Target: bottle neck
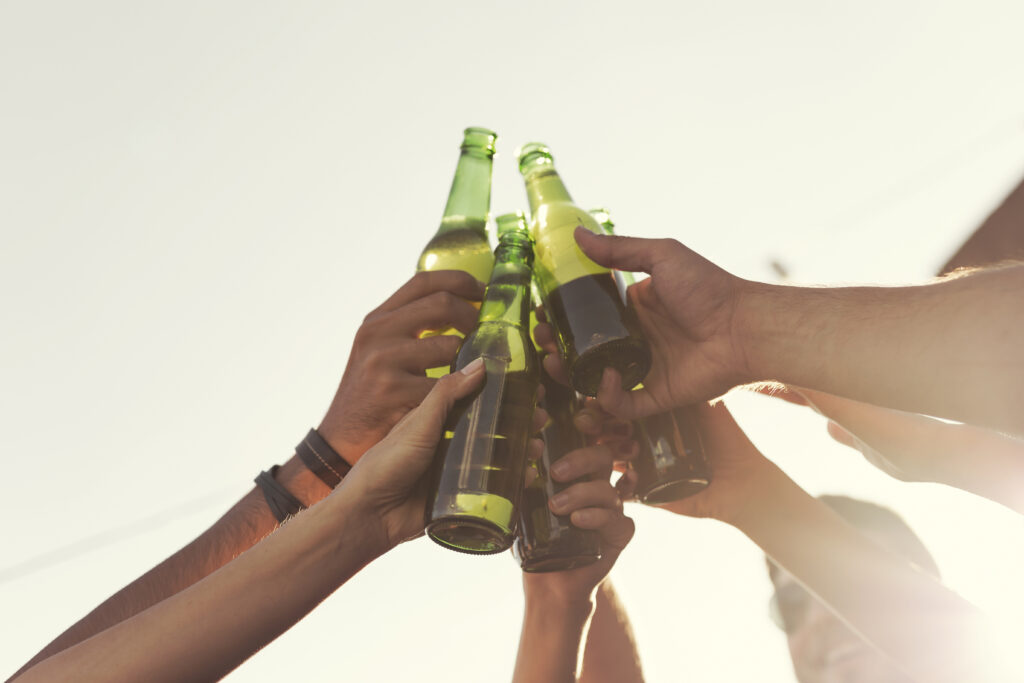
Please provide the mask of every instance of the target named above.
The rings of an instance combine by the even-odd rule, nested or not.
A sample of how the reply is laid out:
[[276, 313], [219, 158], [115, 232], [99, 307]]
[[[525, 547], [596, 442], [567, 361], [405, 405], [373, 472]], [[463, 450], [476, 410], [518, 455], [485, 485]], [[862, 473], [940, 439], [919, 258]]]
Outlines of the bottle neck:
[[464, 229], [471, 226], [485, 229], [486, 222], [490, 206], [490, 198], [493, 155], [485, 150], [464, 148], [460, 156], [439, 231], [439, 233], [455, 229]]
[[572, 202], [571, 197], [557, 172], [549, 166], [532, 173], [525, 178], [526, 188], [531, 213], [536, 213], [541, 204], [556, 202]]
[[490, 281], [486, 288], [480, 311], [479, 322], [499, 322], [520, 327], [527, 325], [531, 308], [532, 250], [527, 246], [501, 244], [495, 251], [496, 260]]

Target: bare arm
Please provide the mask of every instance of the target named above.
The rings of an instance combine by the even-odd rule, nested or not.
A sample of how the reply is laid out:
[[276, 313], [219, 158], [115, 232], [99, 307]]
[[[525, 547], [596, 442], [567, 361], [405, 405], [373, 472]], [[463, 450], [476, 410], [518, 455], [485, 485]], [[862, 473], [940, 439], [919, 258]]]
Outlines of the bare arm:
[[802, 288], [761, 285], [752, 287], [742, 308], [740, 326], [750, 379], [773, 379], [895, 409], [937, 416], [1024, 435], [1024, 416], [1018, 408], [1024, 403], [1024, 306], [1024, 265], [975, 272], [966, 276], [915, 287]]
[[905, 481], [925, 481], [945, 484], [988, 498], [1024, 515], [1024, 493], [1020, 484], [1024, 479], [1024, 442], [992, 431], [964, 424], [952, 424], [921, 415], [884, 408], [806, 389], [796, 389], [795, 393], [805, 403], [830, 420], [829, 431], [838, 441], [860, 451], [868, 461], [892, 476]]
[[992, 664], [983, 615], [974, 606], [924, 572], [867, 538], [823, 503], [810, 496], [756, 450], [722, 405], [701, 408], [701, 430], [713, 472], [713, 483], [701, 493], [663, 507], [683, 515], [716, 518], [737, 528], [868, 642], [914, 679], [936, 683], [970, 680], [998, 680], [978, 675]]
[[[193, 541], [109, 598], [51, 642], [15, 673], [14, 677], [45, 659], [139, 613], [186, 588], [225, 565], [276, 529], [278, 524], [269, 509], [260, 491], [253, 489], [212, 526]], [[328, 488], [307, 469], [294, 455], [277, 473], [275, 478], [308, 507], [328, 494]]]
[[595, 592], [633, 535], [634, 523], [623, 514], [620, 492], [631, 496], [635, 480], [634, 474], [620, 479], [618, 491], [608, 482], [613, 463], [612, 451], [607, 446], [591, 446], [570, 452], [561, 459], [569, 467], [555, 476], [556, 480], [568, 482], [592, 475], [592, 480], [580, 481], [561, 492], [567, 497], [557, 505], [552, 499], [550, 506], [556, 514], [569, 515], [573, 525], [597, 531], [601, 539], [602, 556], [596, 563], [564, 571], [523, 574], [525, 613], [513, 679], [514, 683], [532, 683], [536, 681], [574, 683], [580, 670], [584, 642], [595, 605]]
[[[380, 440], [410, 410], [421, 402], [434, 382], [424, 377], [424, 369], [447, 363], [456, 351], [460, 340], [452, 335], [418, 339], [422, 329], [453, 327], [467, 332], [473, 325], [478, 312], [465, 300], [481, 298], [483, 285], [465, 273], [453, 271], [417, 274], [367, 315], [354, 340], [345, 372], [331, 405], [319, 427], [320, 433], [350, 464], [356, 463], [365, 451]], [[40, 651], [15, 674], [154, 605], [188, 587], [231, 561], [272, 532], [278, 525], [259, 490], [253, 489], [203, 534], [112, 596]], [[325, 497], [330, 489], [306, 468], [296, 455], [278, 470], [275, 478], [308, 507]]]
[[622, 391], [614, 372], [608, 372], [598, 397], [608, 411], [624, 417], [649, 414], [719, 396], [734, 385], [772, 379], [901, 410], [943, 417], [1016, 434], [1024, 434], [1024, 414], [1017, 408], [1024, 403], [1024, 321], [1020, 295], [1024, 288], [1024, 265], [997, 267], [924, 285], [907, 287], [784, 287], [745, 281], [730, 274], [675, 241], [601, 236], [579, 229], [575, 236], [581, 248], [594, 260], [606, 266], [651, 273], [651, 277], [632, 286], [628, 293], [652, 348], [652, 368], [642, 391]]
[[644, 679], [636, 642], [628, 616], [615, 591], [609, 578], [601, 584], [596, 596], [596, 605], [587, 636], [580, 683], [642, 683]]
[[358, 463], [335, 492], [233, 561], [179, 593], [43, 661], [25, 672], [17, 681], [153, 681], [214, 680], [222, 677], [305, 615], [368, 562], [398, 544], [423, 532], [424, 480], [446, 417], [456, 400], [471, 393], [483, 380], [483, 364], [478, 362], [440, 380], [420, 405]]

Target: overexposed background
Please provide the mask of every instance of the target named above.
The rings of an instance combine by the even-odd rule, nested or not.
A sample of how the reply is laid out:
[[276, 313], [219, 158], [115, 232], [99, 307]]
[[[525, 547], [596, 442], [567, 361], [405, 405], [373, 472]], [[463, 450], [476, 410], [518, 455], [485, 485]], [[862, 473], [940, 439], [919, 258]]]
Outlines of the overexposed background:
[[[862, 2], [486, 2], [0, 2], [0, 432], [6, 516], [0, 560], [1, 674], [7, 675], [99, 602], [197, 535], [249, 488], [257, 472], [290, 457], [292, 447], [328, 407], [360, 319], [412, 274], [416, 258], [440, 220], [464, 126], [480, 124], [499, 131], [491, 212], [526, 208], [512, 150], [527, 140], [545, 140], [578, 204], [609, 206], [622, 234], [676, 237], [740, 276], [773, 281], [772, 258], [781, 261], [797, 283], [908, 282], [930, 277], [1024, 173], [1024, 4], [1013, 0], [869, 0]], [[508, 680], [523, 607], [517, 567], [509, 556], [474, 558], [447, 552], [421, 538], [374, 563], [292, 630], [230, 675], [229, 680]], [[649, 681], [792, 681], [784, 640], [766, 618], [769, 586], [758, 549], [732, 528], [633, 506], [638, 534], [612, 574], [632, 617]], [[1011, 626], [1024, 604], [1024, 524], [989, 502], [935, 486], [899, 484], [829, 440], [820, 417], [759, 396], [736, 396], [728, 401], [757, 444], [812, 493], [843, 492], [888, 504], [904, 514], [934, 552], [951, 586]]]

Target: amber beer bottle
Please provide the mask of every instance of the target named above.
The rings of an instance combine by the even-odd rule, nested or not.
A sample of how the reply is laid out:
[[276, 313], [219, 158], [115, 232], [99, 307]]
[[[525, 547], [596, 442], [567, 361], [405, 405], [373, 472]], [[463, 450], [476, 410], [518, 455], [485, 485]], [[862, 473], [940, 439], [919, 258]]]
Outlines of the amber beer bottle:
[[[571, 524], [569, 516], [553, 514], [548, 505], [550, 498], [571, 484], [553, 482], [549, 474], [551, 465], [569, 452], [586, 446], [585, 436], [574, 427], [573, 418], [577, 408], [577, 399], [574, 390], [553, 381], [541, 367], [540, 374], [545, 391], [541, 404], [547, 411], [550, 418], [540, 434], [545, 446], [540, 459], [526, 463], [523, 497], [520, 507], [519, 526], [514, 551], [524, 572], [560, 571], [585, 566], [601, 558], [599, 535], [595, 531], [581, 529]], [[499, 238], [508, 230], [527, 231], [526, 219], [521, 211], [497, 216], [496, 221]], [[538, 297], [534, 287], [533, 308], [539, 304]], [[531, 316], [530, 335], [537, 320]]]
[[436, 542], [451, 549], [474, 554], [496, 553], [509, 548], [513, 544], [523, 488], [526, 451], [539, 382], [539, 363], [528, 333], [533, 253], [529, 234], [511, 229], [502, 235], [495, 253], [495, 265], [484, 295], [477, 326], [464, 340], [451, 369], [454, 373], [482, 356], [486, 374], [481, 389], [458, 402], [451, 411], [434, 458], [425, 517], [426, 533]]
[[560, 353], [568, 369], [572, 386], [583, 395], [595, 396], [605, 368], [612, 367], [620, 373], [624, 388], [632, 388], [642, 380], [650, 367], [650, 353], [634, 315], [626, 309], [623, 295], [610, 271], [587, 258], [575, 243], [574, 232], [579, 225], [600, 235], [601, 230], [592, 216], [575, 205], [553, 165], [553, 159], [547, 147], [540, 143], [527, 143], [518, 153], [520, 171], [524, 178], [532, 216], [531, 229], [536, 251], [536, 276], [548, 319], [553, 326]]
[[[682, 407], [672, 411], [635, 420], [633, 424], [633, 437], [639, 445], [639, 454], [632, 464], [638, 475], [636, 494], [640, 501], [647, 504], [662, 504], [688, 497], [704, 489], [710, 482], [710, 475], [693, 407]], [[589, 211], [608, 235], [614, 234], [614, 225], [607, 210], [602, 208]], [[615, 271], [626, 287], [634, 283], [634, 275], [629, 272]]]
[[[471, 127], [465, 129], [459, 160], [440, 226], [419, 257], [416, 271], [461, 270], [486, 283], [490, 277], [494, 259], [486, 227], [489, 210], [493, 160], [497, 134], [486, 128]], [[448, 371], [446, 366], [427, 370], [428, 376], [438, 378]], [[462, 336], [457, 330], [450, 328], [424, 334], [453, 334]]]

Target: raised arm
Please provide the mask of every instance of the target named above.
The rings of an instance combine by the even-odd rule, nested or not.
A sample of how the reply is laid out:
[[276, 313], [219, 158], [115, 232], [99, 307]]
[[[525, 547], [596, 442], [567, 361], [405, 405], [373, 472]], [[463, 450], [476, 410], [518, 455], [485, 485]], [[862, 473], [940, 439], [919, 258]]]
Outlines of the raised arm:
[[[425, 378], [424, 369], [446, 364], [454, 355], [460, 339], [452, 336], [418, 337], [421, 330], [454, 327], [465, 332], [472, 328], [477, 312], [466, 300], [480, 300], [484, 286], [466, 274], [455, 270], [416, 274], [379, 307], [367, 315], [355, 337], [345, 371], [333, 400], [317, 431], [352, 466], [369, 447], [381, 440], [403, 415], [421, 402], [435, 380]], [[252, 489], [204, 533], [132, 583], [114, 594], [36, 654], [19, 672], [142, 611], [184, 589], [231, 561], [277, 528], [278, 524], [259, 489]], [[325, 497], [331, 490], [294, 455], [275, 473], [275, 479], [307, 508]], [[260, 464], [254, 464], [254, 476], [258, 471]]]
[[713, 471], [713, 484], [697, 495], [662, 507], [682, 515], [717, 518], [740, 530], [868, 643], [886, 656], [894, 666], [916, 680], [938, 683], [971, 680], [1003, 680], [985, 676], [993, 664], [984, 617], [973, 605], [909, 562], [872, 541], [820, 501], [807, 494], [772, 463], [760, 454], [721, 404], [699, 410], [704, 445]]
[[[546, 683], [576, 682], [588, 628], [595, 606], [597, 587], [605, 578], [634, 532], [634, 522], [623, 514], [621, 498], [632, 494], [635, 476], [631, 474], [620, 479], [617, 490], [609, 482], [613, 461], [612, 450], [605, 446], [591, 446], [568, 453], [558, 462], [566, 467], [551, 475], [557, 480], [567, 482], [585, 478], [591, 479], [574, 484], [563, 491], [564, 499], [552, 499], [551, 508], [556, 514], [569, 515], [572, 523], [582, 528], [596, 530], [601, 538], [602, 559], [584, 567], [558, 572], [524, 573], [525, 614], [513, 681], [519, 683], [542, 681]], [[622, 679], [596, 678], [588, 673], [589, 681]]]
[[645, 414], [718, 396], [734, 385], [756, 381], [775, 380], [906, 411], [933, 415], [1024, 435], [1024, 415], [1017, 409], [1024, 401], [1024, 362], [1018, 350], [1024, 346], [1024, 328], [1020, 292], [1024, 290], [1024, 265], [986, 269], [915, 287], [783, 287], [741, 280], [704, 259], [675, 241], [602, 236], [578, 229], [576, 237], [582, 249], [597, 262], [610, 267], [649, 272], [651, 277], [630, 287], [630, 297], [653, 349], [654, 361], [643, 391], [622, 392], [613, 372], [608, 372], [599, 396], [609, 411], [625, 416]]
[[423, 403], [362, 458], [338, 488], [319, 504], [295, 517], [272, 535], [215, 572], [173, 596], [37, 664], [22, 675], [17, 681], [190, 681], [219, 679], [290, 627], [370, 561], [400, 543], [423, 533], [424, 477], [433, 455], [446, 415], [456, 400], [469, 394], [482, 381], [482, 362], [473, 362], [462, 371], [440, 380]]

